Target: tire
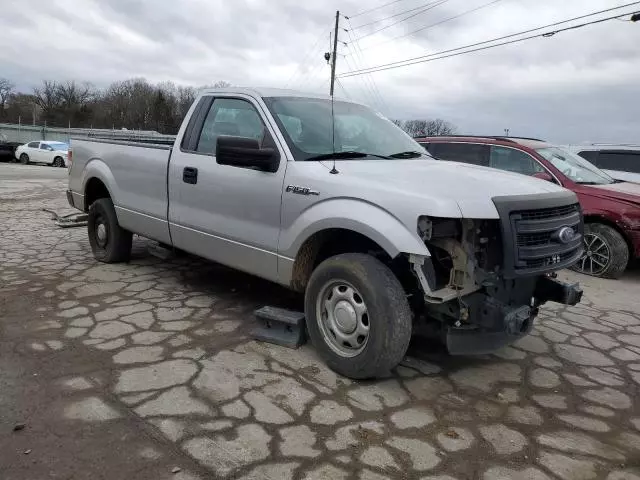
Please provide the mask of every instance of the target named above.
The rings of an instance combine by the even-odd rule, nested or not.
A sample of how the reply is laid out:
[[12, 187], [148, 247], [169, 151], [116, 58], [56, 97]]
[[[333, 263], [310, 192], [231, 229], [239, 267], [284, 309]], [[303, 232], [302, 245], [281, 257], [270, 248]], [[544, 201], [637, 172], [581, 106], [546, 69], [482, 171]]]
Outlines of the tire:
[[88, 231], [89, 241], [95, 258], [99, 261], [106, 263], [111, 263], [124, 262], [130, 259], [132, 244], [132, 233], [125, 230], [119, 226], [115, 210], [112, 202], [110, 198], [100, 198], [93, 203], [89, 208], [88, 221]]
[[[312, 273], [305, 294], [305, 311], [308, 334], [315, 348], [330, 368], [340, 374], [353, 379], [366, 379], [385, 375], [403, 359], [409, 346], [412, 330], [412, 316], [404, 289], [390, 269], [371, 255], [349, 253], [335, 256], [324, 261]], [[333, 329], [341, 328], [339, 321], [343, 323], [356, 322], [354, 333], [347, 333], [354, 337], [360, 327], [369, 329], [366, 338], [360, 346], [360, 336], [351, 342], [357, 348], [350, 348], [344, 343], [338, 342], [336, 334], [332, 332], [329, 309], [322, 305], [335, 302], [332, 309]], [[367, 313], [360, 315], [356, 310], [363, 310]]]
[[28, 165], [30, 162], [29, 156], [25, 153], [22, 153], [20, 156], [20, 163], [24, 165]]
[[65, 163], [62, 157], [55, 157], [52, 164], [53, 167], [58, 167], [56, 168], [64, 167], [65, 165]]
[[615, 279], [619, 278], [624, 272], [629, 262], [629, 249], [627, 243], [620, 233], [610, 226], [598, 223], [585, 224], [585, 253], [581, 259], [573, 266], [573, 270], [589, 275], [597, 277]]

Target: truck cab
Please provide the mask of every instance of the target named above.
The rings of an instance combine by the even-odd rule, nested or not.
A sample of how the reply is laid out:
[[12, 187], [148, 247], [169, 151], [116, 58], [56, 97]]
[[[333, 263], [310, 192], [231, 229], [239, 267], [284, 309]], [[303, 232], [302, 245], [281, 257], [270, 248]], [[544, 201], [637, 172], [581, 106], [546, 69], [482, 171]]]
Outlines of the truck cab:
[[330, 367], [351, 378], [367, 378], [385, 374], [404, 358], [413, 329], [420, 323], [431, 324], [453, 354], [490, 352], [529, 334], [540, 306], [549, 300], [571, 305], [580, 301], [581, 289], [555, 280], [552, 272], [574, 264], [582, 254], [582, 216], [575, 194], [550, 183], [484, 168], [437, 161], [393, 123], [365, 105], [330, 97], [283, 90], [230, 88], [203, 91], [191, 107], [172, 146], [101, 140], [73, 140], [68, 198], [72, 205], [89, 213], [88, 236], [96, 259], [106, 262], [128, 261], [133, 233], [286, 286], [304, 295], [306, 324], [311, 341]]

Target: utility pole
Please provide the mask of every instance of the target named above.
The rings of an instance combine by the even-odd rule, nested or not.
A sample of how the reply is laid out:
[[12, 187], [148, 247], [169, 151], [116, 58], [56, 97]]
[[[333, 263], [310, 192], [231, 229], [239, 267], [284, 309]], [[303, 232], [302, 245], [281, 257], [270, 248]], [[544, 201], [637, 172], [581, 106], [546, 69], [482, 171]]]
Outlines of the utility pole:
[[335, 25], [333, 40], [333, 48], [331, 56], [331, 74], [330, 91], [330, 95], [333, 97], [334, 93], [335, 75], [336, 71], [337, 49], [338, 35], [340, 12], [336, 10]]

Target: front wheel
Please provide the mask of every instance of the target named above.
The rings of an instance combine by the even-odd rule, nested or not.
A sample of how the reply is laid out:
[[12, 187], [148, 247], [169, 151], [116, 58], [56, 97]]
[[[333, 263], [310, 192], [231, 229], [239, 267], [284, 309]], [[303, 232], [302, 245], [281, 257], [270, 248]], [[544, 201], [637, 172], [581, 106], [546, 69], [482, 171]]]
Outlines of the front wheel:
[[90, 207], [87, 221], [89, 241], [95, 258], [99, 261], [107, 263], [125, 262], [129, 260], [132, 246], [132, 233], [124, 229], [119, 226], [115, 210], [112, 202], [110, 198], [100, 198], [93, 203]]
[[52, 165], [54, 167], [64, 167], [65, 165], [65, 163], [62, 157], [55, 157], [53, 162]]
[[305, 295], [305, 310], [307, 329], [313, 345], [329, 367], [341, 374], [354, 379], [364, 379], [384, 375], [402, 360], [408, 348], [412, 330], [412, 316], [404, 290], [396, 277], [388, 267], [371, 255], [350, 253], [334, 256], [324, 261], [315, 269], [309, 281]]
[[30, 160], [28, 155], [26, 153], [22, 153], [20, 156], [20, 163], [24, 165], [25, 165], [29, 164]]
[[585, 250], [583, 255], [574, 266], [573, 269], [579, 272], [598, 277], [616, 279], [620, 277], [624, 272], [627, 266], [629, 259], [629, 249], [625, 240], [620, 233], [611, 227], [603, 224], [595, 223], [585, 224], [584, 233], [584, 246]]

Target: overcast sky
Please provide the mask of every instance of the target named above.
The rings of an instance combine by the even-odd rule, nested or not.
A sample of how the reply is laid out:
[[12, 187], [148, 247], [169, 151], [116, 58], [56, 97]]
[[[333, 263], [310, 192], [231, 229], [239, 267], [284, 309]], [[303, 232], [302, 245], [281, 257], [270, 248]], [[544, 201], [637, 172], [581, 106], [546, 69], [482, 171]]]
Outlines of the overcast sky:
[[[375, 66], [473, 43], [624, 4], [631, 0], [503, 0], [478, 11], [414, 34], [406, 34], [489, 2], [485, 0], [452, 0], [372, 35], [368, 34], [410, 15], [383, 18], [426, 4], [427, 0], [401, 0], [367, 14], [356, 14], [389, 1], [328, 0], [324, 3], [289, 0], [22, 0], [2, 3], [0, 21], [0, 77], [7, 77], [24, 90], [29, 90], [43, 79], [90, 81], [97, 86], [132, 77], [145, 77], [152, 82], [169, 81], [196, 86], [225, 79], [235, 85], [284, 87], [328, 91], [329, 69], [322, 55], [327, 50], [336, 8], [351, 18], [351, 25], [341, 18], [342, 27], [354, 30], [339, 33], [341, 43], [367, 36], [339, 48], [338, 73], [365, 66]], [[443, 118], [455, 124], [461, 133], [500, 134], [508, 127], [512, 135], [540, 137], [562, 143], [591, 141], [640, 143], [640, 24], [614, 20], [598, 25], [476, 53], [342, 80], [337, 93], [368, 103], [392, 118]], [[640, 4], [618, 12], [640, 11]]]

